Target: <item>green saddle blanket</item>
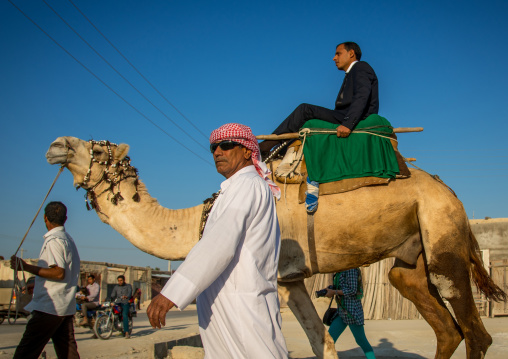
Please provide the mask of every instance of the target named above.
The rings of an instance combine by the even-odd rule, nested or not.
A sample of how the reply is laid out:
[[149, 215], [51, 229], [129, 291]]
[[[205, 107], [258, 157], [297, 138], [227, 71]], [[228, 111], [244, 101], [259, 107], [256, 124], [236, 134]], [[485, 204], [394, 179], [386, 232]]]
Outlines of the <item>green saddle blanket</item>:
[[[352, 133], [346, 138], [338, 138], [335, 133], [329, 134], [317, 134], [310, 132], [305, 139], [304, 153], [309, 179], [321, 183], [337, 181], [350, 178], [369, 177], [394, 178], [399, 173], [399, 169], [394, 149], [389, 139], [368, 133]], [[393, 132], [390, 122], [379, 115], [373, 114], [358, 123], [354, 130], [375, 133], [388, 138]], [[314, 119], [306, 122], [303, 127], [313, 130], [336, 129], [338, 125], [320, 120]]]

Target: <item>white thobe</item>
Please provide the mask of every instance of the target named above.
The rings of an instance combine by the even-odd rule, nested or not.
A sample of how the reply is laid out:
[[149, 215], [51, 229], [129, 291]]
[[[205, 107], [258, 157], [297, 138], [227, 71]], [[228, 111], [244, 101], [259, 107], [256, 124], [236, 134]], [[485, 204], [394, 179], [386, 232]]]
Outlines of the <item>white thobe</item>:
[[253, 165], [242, 169], [221, 184], [221, 191], [211, 211], [201, 240], [192, 249], [186, 259], [160, 292], [178, 306], [181, 311], [196, 297], [200, 331], [206, 358], [214, 359], [233, 358], [287, 358], [288, 354], [281, 330], [280, 307], [277, 292], [277, 270], [280, 246], [280, 234], [274, 200], [268, 185], [257, 173]]

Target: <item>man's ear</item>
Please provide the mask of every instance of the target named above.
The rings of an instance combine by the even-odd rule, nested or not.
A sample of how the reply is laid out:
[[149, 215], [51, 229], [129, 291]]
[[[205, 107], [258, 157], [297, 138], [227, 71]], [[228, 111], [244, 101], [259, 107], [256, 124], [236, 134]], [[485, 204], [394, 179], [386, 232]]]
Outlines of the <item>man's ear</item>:
[[252, 155], [252, 150], [248, 149], [249, 148], [244, 147], [244, 158], [247, 160], [251, 159]]

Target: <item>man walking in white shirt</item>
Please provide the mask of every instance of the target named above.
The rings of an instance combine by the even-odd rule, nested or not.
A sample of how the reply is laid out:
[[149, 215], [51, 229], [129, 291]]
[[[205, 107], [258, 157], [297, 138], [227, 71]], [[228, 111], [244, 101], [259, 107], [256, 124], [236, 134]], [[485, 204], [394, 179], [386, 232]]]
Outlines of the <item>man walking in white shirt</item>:
[[67, 219], [67, 210], [64, 204], [60, 202], [51, 202], [45, 208], [44, 220], [48, 231], [44, 236], [44, 242], [39, 257], [38, 266], [31, 265], [14, 256], [11, 257], [11, 268], [26, 271], [36, 275], [33, 299], [24, 309], [32, 312], [32, 316], [27, 325], [23, 336], [14, 354], [14, 359], [37, 359], [50, 339], [52, 339], [58, 359], [67, 358], [72, 359], [79, 358], [74, 334], [73, 319], [76, 309], [75, 295], [80, 271], [80, 259], [75, 243], [63, 226]]
[[277, 270], [280, 246], [280, 234], [273, 195], [280, 198], [280, 190], [268, 177], [268, 169], [260, 160], [259, 146], [249, 127], [237, 124], [227, 124], [212, 132], [210, 139], [211, 149], [217, 169], [226, 179], [221, 185], [221, 190], [211, 210], [201, 239], [165, 286], [159, 295], [153, 298], [147, 312], [151, 325], [158, 328], [165, 325], [165, 315], [174, 305], [182, 310], [196, 298], [200, 330], [206, 358], [287, 358], [287, 349], [281, 330], [281, 320], [277, 289]]

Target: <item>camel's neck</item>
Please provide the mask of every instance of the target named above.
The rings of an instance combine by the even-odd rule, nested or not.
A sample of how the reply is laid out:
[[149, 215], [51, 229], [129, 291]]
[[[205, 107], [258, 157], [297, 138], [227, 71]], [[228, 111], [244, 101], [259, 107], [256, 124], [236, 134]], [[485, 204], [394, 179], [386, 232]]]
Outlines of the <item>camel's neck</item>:
[[[108, 197], [109, 191], [96, 198], [99, 208], [97, 212], [102, 221], [108, 224], [121, 234], [135, 246], [145, 252], [163, 259], [174, 260], [183, 260], [194, 245], [199, 241], [199, 227], [203, 205], [177, 210], [173, 210], [162, 207], [157, 201], [149, 195], [144, 184], [139, 181], [138, 190], [140, 202], [136, 202], [131, 198], [135, 193], [135, 188], [132, 180], [121, 181], [121, 194], [124, 199], [114, 206]], [[97, 188], [96, 193], [101, 193], [101, 189]]]

